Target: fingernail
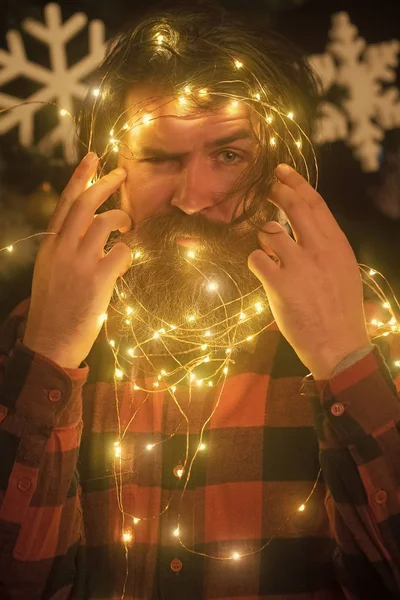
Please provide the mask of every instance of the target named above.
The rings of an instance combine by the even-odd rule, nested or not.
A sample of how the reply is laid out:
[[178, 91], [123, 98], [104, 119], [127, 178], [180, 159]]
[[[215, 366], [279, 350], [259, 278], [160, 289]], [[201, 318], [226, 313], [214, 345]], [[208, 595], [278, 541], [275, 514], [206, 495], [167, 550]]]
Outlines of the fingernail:
[[275, 172], [277, 175], [281, 175], [283, 176], [288, 175], [294, 170], [289, 165], [285, 163], [281, 163], [276, 167]]
[[127, 174], [125, 169], [121, 167], [117, 167], [113, 172], [118, 176], [125, 176]]
[[83, 162], [89, 166], [91, 164], [98, 160], [97, 154], [93, 152], [89, 152], [84, 158], [82, 162]]

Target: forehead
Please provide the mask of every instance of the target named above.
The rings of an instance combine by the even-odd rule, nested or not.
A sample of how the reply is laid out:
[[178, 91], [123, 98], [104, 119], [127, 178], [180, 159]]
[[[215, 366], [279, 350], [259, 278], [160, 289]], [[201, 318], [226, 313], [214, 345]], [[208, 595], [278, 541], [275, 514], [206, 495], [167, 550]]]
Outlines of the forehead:
[[134, 145], [147, 145], [151, 143], [165, 144], [169, 146], [187, 142], [199, 144], [221, 137], [228, 137], [238, 131], [248, 130], [250, 135], [255, 133], [257, 129], [257, 118], [251, 114], [248, 106], [240, 102], [233, 104], [232, 100], [226, 98], [226, 103], [215, 110], [211, 110], [190, 106], [190, 102], [180, 102], [179, 98], [172, 96], [157, 96], [157, 90], [147, 87], [130, 91], [127, 95], [125, 102], [125, 117], [131, 128], [130, 142]]

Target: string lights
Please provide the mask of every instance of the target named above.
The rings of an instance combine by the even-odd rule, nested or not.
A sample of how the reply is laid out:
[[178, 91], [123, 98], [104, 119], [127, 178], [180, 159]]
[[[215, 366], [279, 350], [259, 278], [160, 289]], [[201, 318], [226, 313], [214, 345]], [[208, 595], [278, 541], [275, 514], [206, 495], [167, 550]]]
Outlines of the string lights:
[[[176, 471], [177, 480], [183, 483], [181, 501], [185, 494], [198, 453], [208, 452], [212, 461], [212, 453], [201, 438], [210, 420], [217, 410], [236, 349], [252, 341], [272, 324], [272, 320], [259, 330], [255, 325], [251, 334], [243, 336], [241, 332], [244, 324], [258, 323], [258, 317], [267, 307], [256, 297], [258, 290], [246, 297], [238, 295], [238, 309], [231, 319], [226, 318], [211, 328], [206, 321], [210, 315], [196, 314], [190, 305], [178, 324], [162, 323], [143, 340], [137, 341], [135, 334], [135, 323], [144, 322], [144, 317], [150, 313], [143, 305], [132, 306], [128, 288], [124, 287], [124, 279], [122, 276], [114, 288], [123, 309], [113, 315], [123, 321], [130, 332], [127, 349], [120, 339], [108, 338], [108, 313], [99, 315], [99, 324], [104, 326], [107, 340], [115, 361], [114, 377], [116, 381], [131, 381], [134, 392], [145, 392], [145, 399], [129, 422], [130, 426], [147, 399], [163, 390], [179, 408], [189, 436], [190, 420], [176, 396], [178, 386], [186, 389], [189, 395], [197, 388], [216, 388], [216, 400], [210, 413], [201, 427], [200, 441], [190, 461], [188, 447], [182, 464]], [[284, 147], [291, 157], [294, 168], [304, 167], [308, 175], [309, 169], [302, 151], [304, 144], [308, 144], [315, 158], [310, 140], [294, 118], [294, 112], [288, 107], [272, 105], [266, 89], [255, 80], [253, 88], [249, 88], [247, 96], [225, 94], [227, 110], [233, 110], [243, 103], [251, 107], [268, 126], [267, 143], [272, 148]], [[400, 327], [393, 306], [398, 313], [400, 306], [394, 295], [391, 303], [384, 295], [382, 284], [389, 285], [383, 275], [376, 270], [361, 264], [360, 269], [364, 284], [375, 292], [388, 314], [386, 321], [374, 317], [368, 325], [374, 329], [370, 340], [400, 333]], [[139, 385], [138, 381], [129, 378], [135, 361], [146, 361], [153, 366], [154, 351], [151, 355], [146, 349], [148, 345], [160, 344], [160, 356], [169, 356], [168, 340], [177, 340], [187, 344], [191, 359], [187, 362], [180, 357], [171, 356], [177, 365], [176, 369], [154, 368], [153, 381]], [[124, 112], [109, 130], [109, 139], [100, 161], [105, 163], [112, 152], [122, 152], [127, 148], [123, 137], [134, 134], [136, 128], [151, 125], [155, 118], [153, 114], [139, 109], [136, 119], [127, 119]], [[119, 507], [124, 519], [129, 516], [136, 527], [151, 516], [147, 515], [129, 515], [125, 512], [122, 497], [122, 463], [125, 454], [124, 439], [126, 432], [119, 429], [113, 447], [115, 475]], [[212, 311], [223, 309], [223, 285], [216, 279], [210, 279], [206, 270], [212, 263], [202, 259], [201, 250], [188, 250], [185, 256], [187, 263], [198, 270], [206, 285], [205, 293], [209, 293], [221, 301]], [[181, 531], [187, 531], [186, 523], [181, 530], [179, 513], [178, 523], [171, 533], [187, 551], [213, 559], [236, 562], [247, 556], [260, 552], [273, 540], [274, 535], [261, 547], [245, 553], [236, 548], [224, 555], [212, 555], [196, 552], [181, 540]], [[208, 86], [201, 87], [183, 84], [172, 102], [184, 109], [195, 99], [206, 101], [220, 95]], [[295, 506], [277, 532], [297, 513], [303, 513], [318, 484], [320, 470], [310, 492], [301, 504]], [[173, 37], [163, 30], [156, 33], [152, 43], [160, 51], [169, 44], [173, 45]], [[232, 58], [232, 80], [237, 81], [238, 73], [247, 71], [245, 58]], [[134, 540], [134, 532], [124, 522], [120, 538], [127, 549]], [[161, 442], [144, 444], [138, 452], [152, 452], [157, 444], [166, 444], [173, 435]], [[133, 266], [146, 258], [145, 249], [132, 252]], [[91, 90], [96, 105], [103, 99], [102, 85]], [[0, 250], [11, 254], [19, 243], [34, 236], [14, 241]], [[203, 365], [211, 370], [198, 376], [194, 371]], [[59, 111], [61, 117], [72, 116], [62, 107]], [[400, 359], [395, 358], [393, 367], [400, 368]], [[51, 231], [37, 235], [54, 235]], [[315, 162], [316, 179], [319, 171]], [[93, 106], [93, 123], [96, 110]], [[168, 511], [169, 503], [162, 511]], [[194, 359], [193, 352], [199, 352]]]

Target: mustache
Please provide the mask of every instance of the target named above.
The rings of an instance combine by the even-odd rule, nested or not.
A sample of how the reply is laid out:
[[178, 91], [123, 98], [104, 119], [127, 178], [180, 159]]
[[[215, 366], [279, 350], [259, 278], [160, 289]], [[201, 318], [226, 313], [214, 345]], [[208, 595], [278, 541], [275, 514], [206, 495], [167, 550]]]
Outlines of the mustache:
[[163, 251], [176, 247], [177, 239], [185, 237], [198, 239], [200, 245], [209, 250], [221, 249], [228, 246], [232, 249], [241, 247], [242, 251], [246, 248], [250, 250], [259, 247], [257, 241], [257, 229], [246, 227], [246, 222], [239, 225], [232, 222], [224, 222], [212, 221], [200, 214], [189, 215], [177, 208], [169, 211], [168, 213], [151, 216], [138, 223], [133, 225], [133, 229], [126, 233], [118, 235], [118, 241], [122, 241], [134, 248], [142, 244], [149, 249]]

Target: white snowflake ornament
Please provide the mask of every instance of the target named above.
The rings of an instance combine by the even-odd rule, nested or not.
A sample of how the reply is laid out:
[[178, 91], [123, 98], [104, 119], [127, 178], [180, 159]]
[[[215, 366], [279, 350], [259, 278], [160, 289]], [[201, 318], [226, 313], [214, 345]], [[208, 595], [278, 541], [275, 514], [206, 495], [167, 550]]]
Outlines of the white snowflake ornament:
[[400, 41], [395, 40], [369, 45], [358, 33], [358, 29], [351, 23], [347, 12], [340, 12], [332, 17], [332, 27], [329, 35], [332, 41], [328, 44], [326, 53], [309, 57], [309, 61], [321, 80], [324, 92], [328, 91], [331, 86], [335, 84], [344, 88], [347, 94], [340, 107], [328, 102], [321, 102], [320, 107], [321, 116], [319, 120], [314, 142], [321, 143], [343, 140], [352, 148], [364, 171], [375, 171], [379, 169], [379, 156], [385, 131], [400, 126], [400, 96], [396, 81], [396, 68], [399, 63]]
[[0, 87], [21, 76], [25, 77], [42, 85], [41, 89], [24, 99], [19, 98], [0, 92], [0, 108], [7, 108], [26, 102], [32, 102], [0, 114], [0, 134], [5, 133], [17, 125], [20, 143], [26, 147], [33, 146], [35, 137], [34, 124], [35, 113], [42, 109], [45, 103], [52, 102], [56, 104], [59, 116], [58, 124], [39, 141], [37, 148], [40, 152], [49, 153], [54, 146], [62, 143], [66, 160], [71, 163], [76, 159], [75, 144], [71, 143], [71, 135], [74, 129], [72, 120], [66, 115], [73, 112], [73, 99], [82, 100], [87, 92], [87, 85], [80, 81], [94, 70], [103, 59], [105, 50], [105, 24], [99, 20], [92, 20], [88, 25], [89, 45], [89, 53], [70, 67], [67, 58], [67, 43], [75, 37], [87, 25], [88, 19], [84, 13], [76, 13], [63, 24], [60, 6], [52, 2], [44, 8], [45, 24], [32, 19], [25, 19], [22, 24], [22, 29], [30, 35], [48, 46], [50, 55], [50, 69], [30, 61], [26, 55], [23, 39], [20, 32], [13, 30], [7, 32], [8, 52], [0, 49]]

